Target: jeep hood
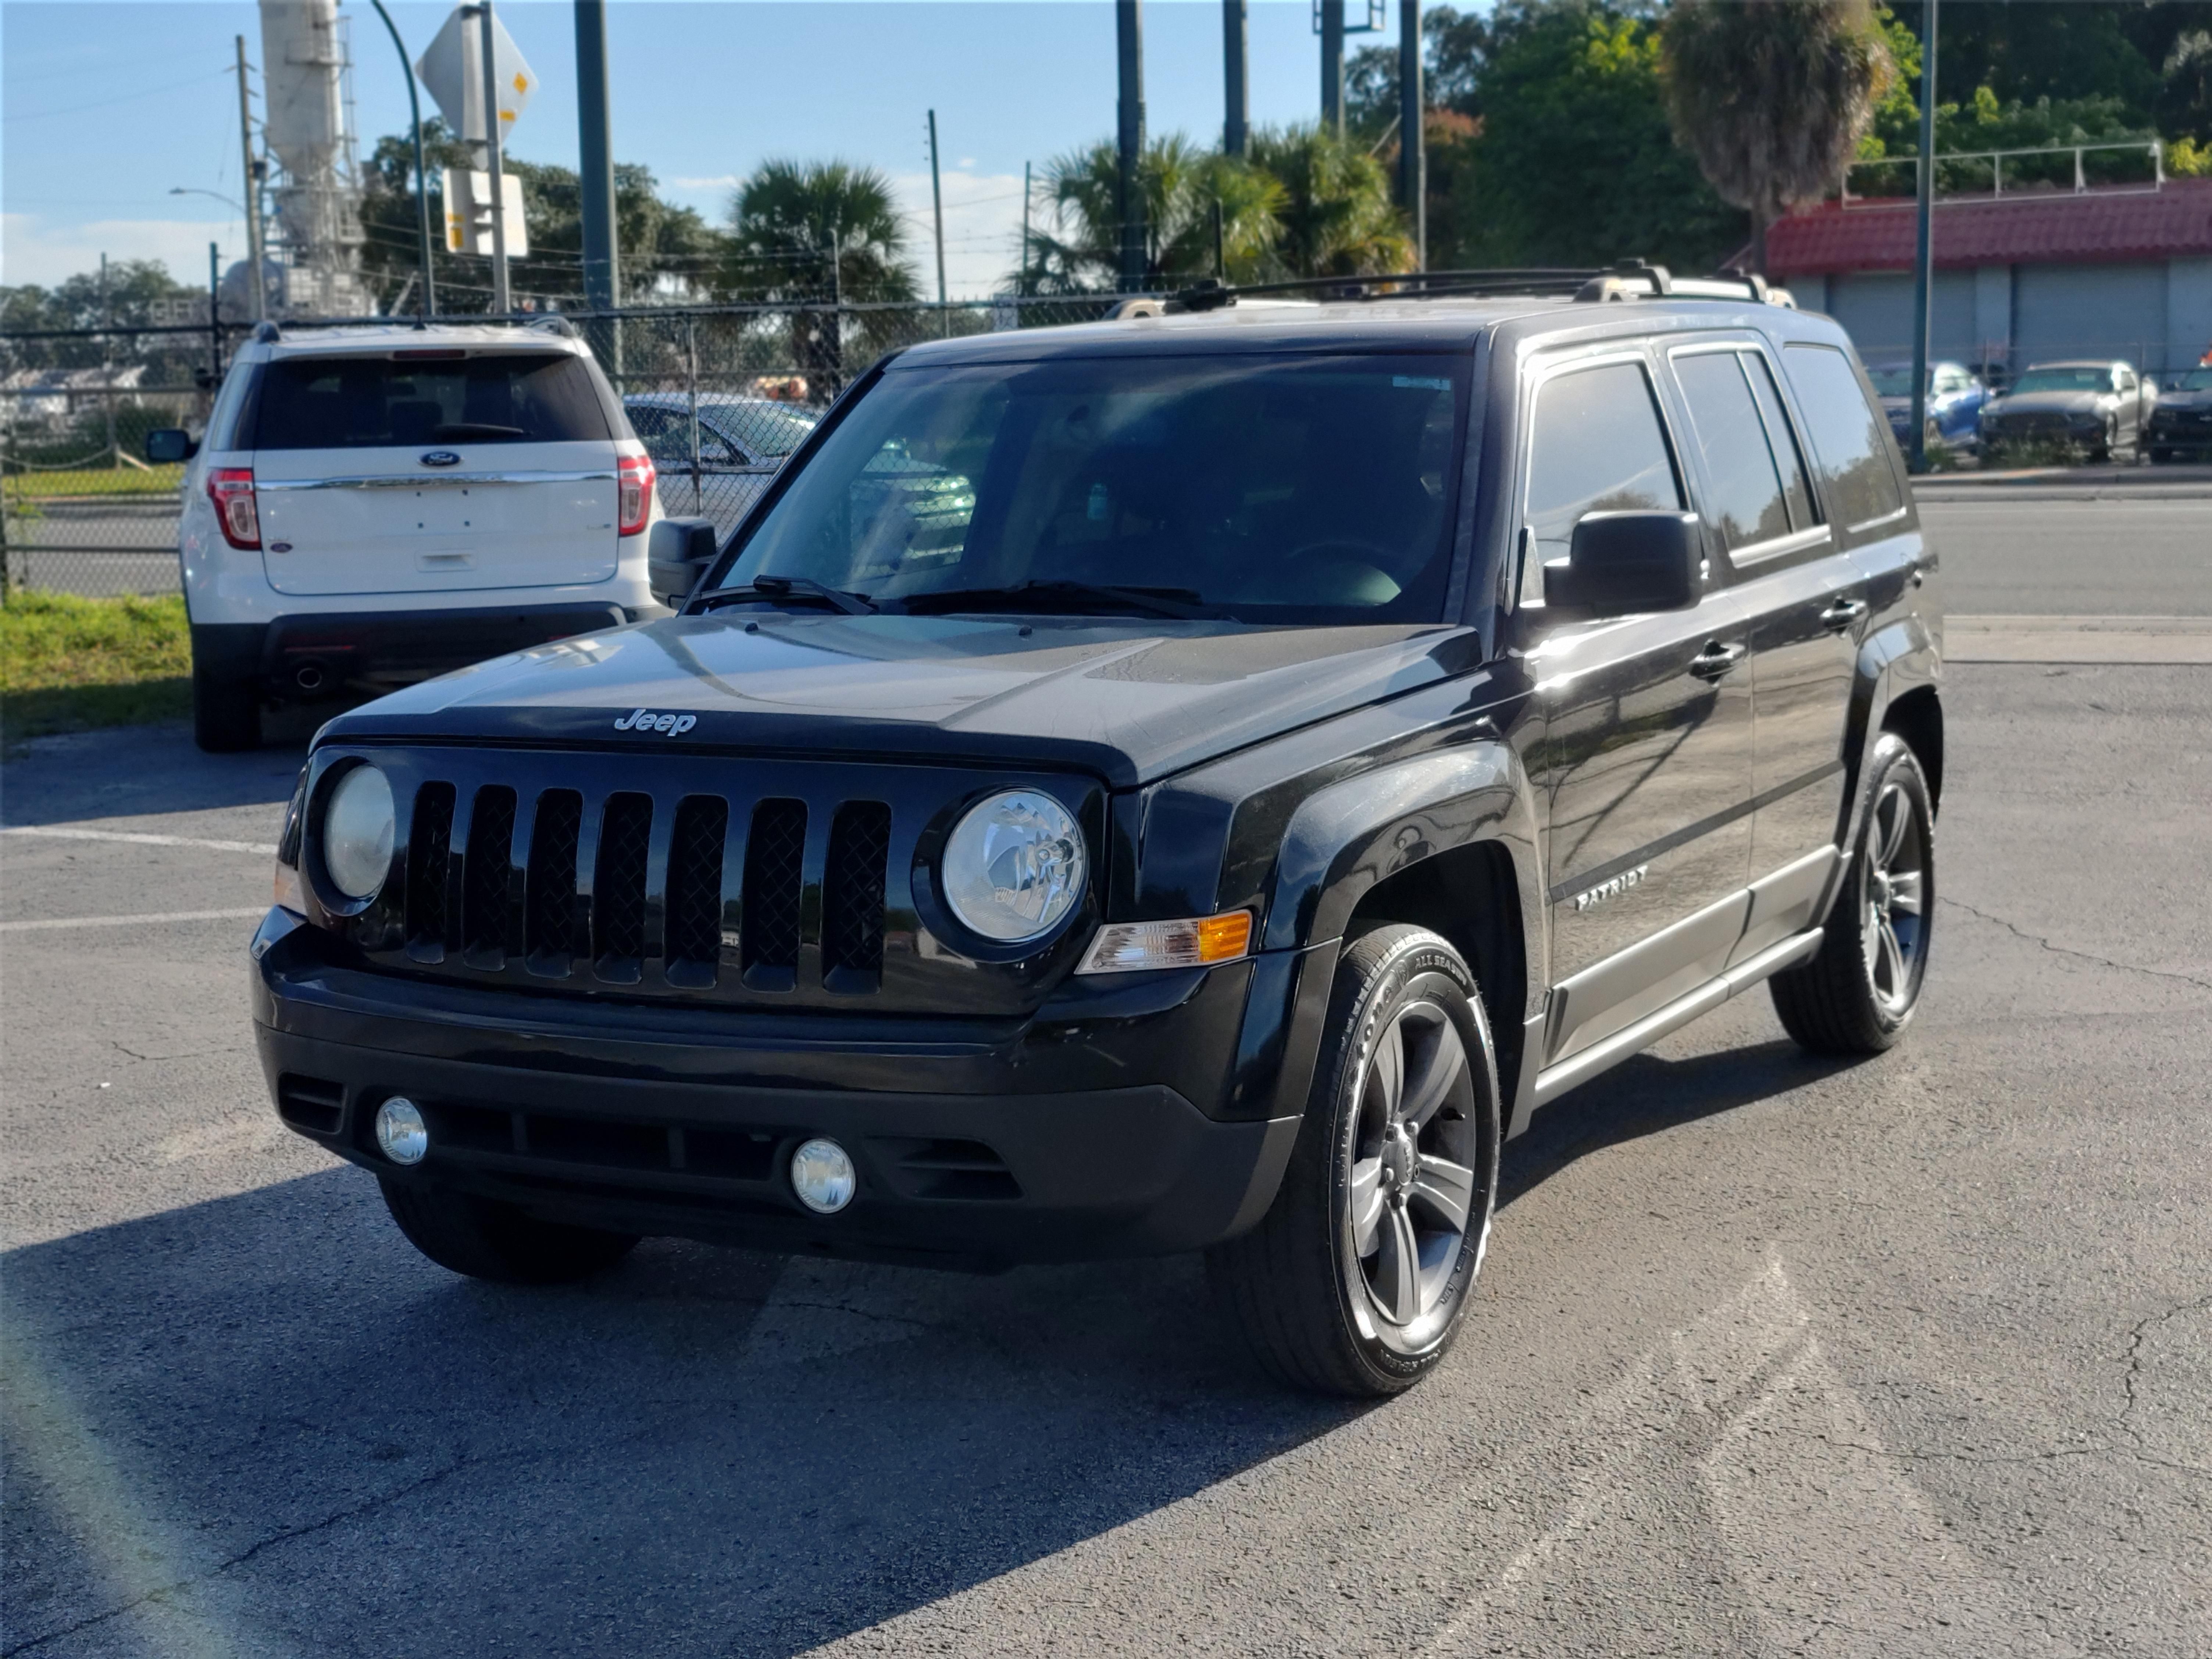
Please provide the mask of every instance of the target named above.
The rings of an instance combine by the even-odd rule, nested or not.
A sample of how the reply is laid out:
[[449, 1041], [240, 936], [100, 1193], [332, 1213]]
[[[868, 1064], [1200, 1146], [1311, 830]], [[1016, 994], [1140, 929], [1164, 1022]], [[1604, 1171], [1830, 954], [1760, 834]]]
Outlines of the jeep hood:
[[939, 758], [1085, 768], [1116, 787], [1133, 787], [1262, 738], [1471, 670], [1480, 656], [1474, 630], [1436, 624], [1269, 628], [1222, 622], [785, 614], [750, 611], [678, 617], [595, 634], [501, 658], [388, 696], [331, 720], [317, 742], [400, 739]]

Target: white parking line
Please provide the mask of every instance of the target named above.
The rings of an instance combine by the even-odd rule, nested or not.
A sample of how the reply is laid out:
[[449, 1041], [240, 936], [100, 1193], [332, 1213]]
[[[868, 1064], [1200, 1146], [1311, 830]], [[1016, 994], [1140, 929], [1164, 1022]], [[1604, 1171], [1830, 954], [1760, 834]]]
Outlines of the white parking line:
[[0, 830], [0, 835], [106, 842], [152, 846], [193, 848], [272, 857], [277, 853], [276, 845], [132, 832], [122, 832], [55, 826], [15, 826]]
[[267, 906], [251, 908], [229, 908], [211, 910], [20, 921], [0, 922], [0, 933], [190, 922], [206, 921], [258, 919], [266, 914]]

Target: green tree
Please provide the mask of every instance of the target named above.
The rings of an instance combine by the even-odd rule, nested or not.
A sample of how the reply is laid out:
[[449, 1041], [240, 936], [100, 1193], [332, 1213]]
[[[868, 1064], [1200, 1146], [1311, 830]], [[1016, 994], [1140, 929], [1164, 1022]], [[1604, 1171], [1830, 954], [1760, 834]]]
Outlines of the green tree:
[[1751, 266], [1765, 270], [1767, 227], [1794, 205], [1818, 200], [1834, 184], [1872, 124], [1876, 106], [1894, 71], [1868, 0], [1676, 0], [1661, 30], [1662, 86], [1677, 141], [1696, 155], [1703, 173], [1721, 197], [1751, 215]]
[[1389, 174], [1368, 146], [1354, 137], [1340, 138], [1316, 125], [1296, 125], [1279, 129], [1261, 129], [1251, 137], [1250, 162], [1278, 180], [1282, 191], [1275, 258], [1284, 270], [1294, 276], [1380, 274], [1410, 270], [1416, 256], [1404, 216], [1393, 202]]
[[805, 162], [769, 160], [741, 186], [732, 204], [730, 233], [717, 283], [726, 297], [748, 300], [829, 300], [838, 294], [849, 301], [909, 301], [921, 294], [908, 258], [908, 235], [890, 179], [879, 169], [839, 161]]
[[[1181, 133], [1153, 138], [1139, 158], [1138, 180], [1146, 215], [1146, 287], [1165, 289], [1215, 273], [1214, 214], [1219, 209], [1225, 278], [1248, 283], [1276, 273], [1273, 261], [1285, 193], [1281, 181], [1259, 167], [1200, 148]], [[1103, 140], [1054, 159], [1047, 164], [1040, 193], [1050, 216], [1050, 228], [1032, 227], [1027, 265], [1014, 277], [1018, 291], [1030, 294], [1108, 292], [1119, 286], [1120, 236], [1118, 151], [1114, 141]]]
[[1745, 240], [1746, 216], [1721, 200], [1687, 153], [1673, 143], [1660, 83], [1658, 31], [1650, 12], [1591, 0], [1502, 0], [1489, 20], [1489, 35], [1464, 113], [1479, 118], [1481, 128], [1455, 178], [1445, 213], [1431, 216], [1431, 266], [1597, 265], [1642, 255], [1687, 271], [1709, 270]]
[[[0, 329], [9, 332], [140, 325], [154, 323], [155, 302], [173, 297], [204, 297], [204, 287], [176, 283], [159, 260], [114, 260], [108, 264], [105, 294], [98, 270], [76, 274], [50, 288], [36, 285], [0, 287]], [[25, 339], [9, 342], [7, 368], [90, 368], [103, 363], [145, 363], [149, 384], [189, 385], [191, 370], [206, 361], [206, 336], [203, 329], [191, 333], [98, 339]]]

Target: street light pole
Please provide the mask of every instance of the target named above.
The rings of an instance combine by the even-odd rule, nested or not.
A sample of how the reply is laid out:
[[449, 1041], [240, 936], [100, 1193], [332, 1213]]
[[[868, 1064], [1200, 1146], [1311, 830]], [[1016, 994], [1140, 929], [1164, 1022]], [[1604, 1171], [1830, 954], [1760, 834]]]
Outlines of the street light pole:
[[475, 9], [481, 29], [480, 59], [493, 235], [492, 313], [501, 317], [512, 313], [504, 210], [503, 172], [495, 62], [495, 32], [492, 0], [482, 0]]
[[1400, 0], [1400, 184], [1401, 200], [1409, 217], [1415, 246], [1415, 269], [1426, 269], [1425, 110], [1420, 0]]
[[1249, 12], [1247, 0], [1224, 0], [1224, 154], [1241, 157], [1247, 153], [1249, 82]]
[[242, 35], [234, 36], [240, 122], [247, 253], [251, 290], [250, 317], [257, 322], [265, 318], [265, 295], [262, 230], [258, 181], [254, 170], [246, 45]]
[[372, 0], [373, 8], [383, 22], [401, 59], [404, 79], [409, 93], [415, 167], [422, 297], [417, 314], [424, 319], [435, 314], [431, 234], [419, 98], [414, 71], [401, 37], [381, 0]]
[[1146, 215], [1139, 173], [1146, 125], [1142, 62], [1142, 31], [1140, 0], [1115, 0], [1119, 94], [1117, 112], [1118, 157], [1116, 204], [1120, 226], [1119, 286], [1126, 292], [1142, 288], [1146, 273]]
[[1915, 310], [1910, 442], [1910, 470], [1916, 474], [1925, 471], [1927, 462], [1925, 431], [1932, 306], [1932, 207], [1935, 186], [1935, 145], [1938, 0], [1926, 0], [1921, 82], [1921, 122], [1917, 209], [1917, 219], [1915, 268]]
[[1322, 125], [1331, 135], [1341, 140], [1345, 134], [1344, 96], [1345, 84], [1344, 69], [1345, 0], [1319, 0], [1322, 25]]
[[938, 299], [940, 313], [941, 332], [949, 336], [949, 311], [945, 258], [944, 228], [938, 132], [935, 112], [933, 108], [927, 112], [927, 118], [933, 210]]

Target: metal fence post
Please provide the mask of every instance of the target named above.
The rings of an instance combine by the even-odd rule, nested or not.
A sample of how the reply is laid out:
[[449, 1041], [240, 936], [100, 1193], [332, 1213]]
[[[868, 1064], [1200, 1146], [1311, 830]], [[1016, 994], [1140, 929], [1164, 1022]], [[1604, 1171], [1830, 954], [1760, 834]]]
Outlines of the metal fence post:
[[696, 335], [696, 315], [686, 313], [685, 324], [687, 383], [690, 410], [690, 451], [691, 477], [694, 486], [694, 513], [698, 514], [702, 508], [698, 406], [698, 375]]

